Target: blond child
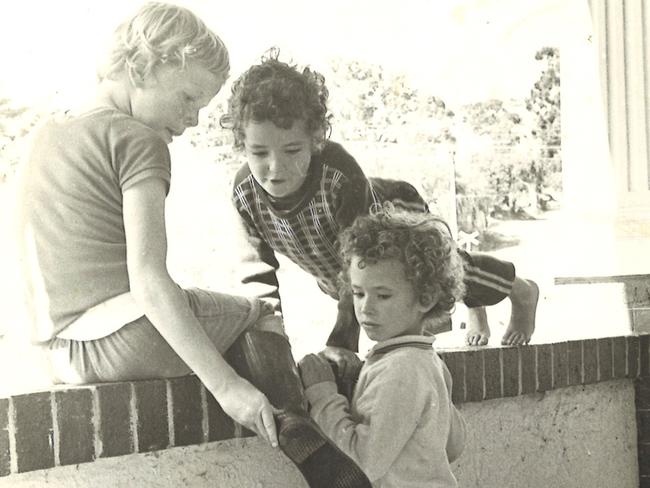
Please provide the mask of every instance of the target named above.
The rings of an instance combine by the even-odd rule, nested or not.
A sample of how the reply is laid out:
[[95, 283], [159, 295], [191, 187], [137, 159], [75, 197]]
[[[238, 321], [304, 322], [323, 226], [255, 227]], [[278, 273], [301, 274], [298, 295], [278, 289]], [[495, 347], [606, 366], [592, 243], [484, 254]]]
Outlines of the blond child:
[[429, 214], [384, 211], [359, 218], [341, 235], [341, 252], [343, 260], [343, 286], [351, 290], [356, 318], [369, 338], [376, 342], [366, 358], [350, 401], [338, 393], [333, 373], [327, 361], [319, 355], [308, 355], [298, 364], [310, 404], [312, 417], [343, 451], [356, 460], [375, 487], [451, 487], [458, 486], [449, 464], [462, 452], [465, 436], [465, 424], [460, 414], [451, 401], [452, 382], [448, 369], [432, 347], [433, 337], [423, 335], [424, 322], [429, 318], [449, 314], [463, 289], [461, 260], [445, 224]]
[[[262, 301], [196, 289], [182, 289], [171, 279], [166, 266], [167, 245], [164, 209], [172, 175], [168, 145], [187, 128], [197, 125], [199, 111], [218, 93], [229, 73], [229, 59], [225, 44], [190, 11], [167, 3], [148, 3], [116, 30], [108, 59], [100, 71], [96, 98], [87, 109], [51, 120], [39, 130], [20, 182], [21, 208], [19, 239], [26, 281], [26, 298], [33, 318], [32, 337], [51, 361], [53, 380], [66, 383], [85, 383], [180, 376], [195, 373], [229, 416], [275, 446], [279, 444], [314, 487], [343, 487], [341, 475], [367, 485], [361, 470], [324, 437], [305, 413], [303, 392], [281, 322], [274, 317], [272, 308]], [[330, 465], [334, 474], [321, 480], [309, 464]], [[222, 356], [230, 347], [235, 369]], [[255, 369], [264, 360], [265, 372]]]
[[[316, 278], [320, 288], [338, 302], [338, 317], [323, 353], [337, 363], [345, 376], [358, 367], [358, 360], [352, 351], [357, 351], [359, 328], [352, 310], [351, 298], [339, 295], [335, 280], [342, 266], [337, 251], [338, 235], [359, 216], [367, 214], [370, 207], [390, 201], [397, 207], [428, 212], [428, 207], [415, 188], [406, 182], [366, 177], [354, 158], [341, 145], [328, 140], [331, 119], [327, 109], [328, 93], [323, 76], [308, 68], [301, 70], [279, 60], [278, 50], [272, 50], [260, 63], [251, 67], [234, 82], [227, 112], [222, 118], [222, 125], [234, 131], [234, 149], [245, 152], [246, 161], [235, 177], [232, 198], [245, 241], [242, 245], [242, 281], [248, 288], [248, 294], [274, 299], [277, 310], [281, 309], [277, 275], [279, 265], [275, 253], [283, 254]], [[516, 276], [514, 265], [485, 254], [460, 252], [464, 262], [467, 294], [462, 298], [470, 310], [468, 344], [485, 345], [490, 333], [484, 308], [508, 297], [512, 300], [512, 319], [502, 341], [506, 345], [526, 344], [533, 333], [538, 292], [535, 283]]]

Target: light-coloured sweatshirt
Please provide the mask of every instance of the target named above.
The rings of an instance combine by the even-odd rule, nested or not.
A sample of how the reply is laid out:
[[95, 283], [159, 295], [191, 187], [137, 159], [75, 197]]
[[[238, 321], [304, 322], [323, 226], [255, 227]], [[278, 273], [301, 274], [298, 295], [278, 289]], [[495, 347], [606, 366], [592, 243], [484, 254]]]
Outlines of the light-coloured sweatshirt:
[[311, 407], [311, 415], [323, 430], [340, 448], [360, 465], [375, 487], [387, 488], [436, 487], [456, 487], [457, 483], [449, 464], [461, 454], [465, 440], [465, 421], [451, 401], [452, 379], [447, 367], [433, 349], [433, 337], [412, 335], [393, 338], [376, 344], [369, 353], [360, 374], [351, 403], [338, 393], [335, 382], [323, 382], [312, 385], [306, 391]]

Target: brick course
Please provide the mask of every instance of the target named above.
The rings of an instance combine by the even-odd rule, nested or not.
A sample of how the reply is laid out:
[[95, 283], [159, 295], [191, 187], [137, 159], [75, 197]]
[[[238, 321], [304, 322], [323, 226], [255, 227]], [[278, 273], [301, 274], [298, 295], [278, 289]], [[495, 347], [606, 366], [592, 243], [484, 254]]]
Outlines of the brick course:
[[204, 439], [203, 430], [203, 423], [199, 421], [203, 419], [203, 409], [202, 386], [201, 382], [194, 376], [186, 378], [178, 378], [170, 380], [174, 434], [174, 445], [181, 446], [201, 443]]
[[613, 378], [612, 353], [612, 343], [611, 338], [605, 338], [603, 339], [598, 339], [598, 350], [599, 378], [598, 376], [599, 381], [607, 381]]
[[519, 395], [520, 391], [520, 379], [521, 375], [520, 368], [520, 348], [514, 347], [506, 347], [501, 350], [502, 364], [503, 397], [511, 397]]
[[54, 467], [54, 443], [51, 392], [41, 392], [39, 393], [19, 395], [12, 398], [13, 408], [13, 429], [17, 467], [18, 472], [49, 468]]
[[59, 461], [60, 465], [74, 464], [95, 460], [95, 433], [93, 423], [93, 402], [91, 390], [82, 389], [80, 390], [66, 390], [54, 392], [54, 400], [56, 404], [56, 415], [58, 430], [58, 449]]
[[102, 457], [109, 457], [129, 454], [135, 452], [134, 431], [132, 425], [131, 403], [132, 393], [131, 383], [117, 383], [98, 386], [96, 390], [98, 409], [96, 416], [99, 426], [99, 438], [102, 445], [98, 455]]
[[593, 339], [583, 341], [583, 354], [582, 358], [583, 366], [583, 376], [582, 380], [584, 384], [591, 384], [598, 381], [598, 341]]

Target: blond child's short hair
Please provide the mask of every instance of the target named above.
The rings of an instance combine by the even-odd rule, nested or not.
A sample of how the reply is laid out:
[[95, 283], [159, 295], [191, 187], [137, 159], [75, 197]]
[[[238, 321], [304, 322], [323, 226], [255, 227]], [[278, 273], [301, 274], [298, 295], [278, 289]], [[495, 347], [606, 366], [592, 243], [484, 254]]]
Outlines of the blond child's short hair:
[[195, 60], [216, 76], [224, 80], [228, 77], [230, 67], [227, 49], [221, 39], [215, 34], [190, 10], [175, 5], [150, 1], [117, 28], [113, 36], [106, 62], [99, 68], [98, 75], [100, 80], [106, 78], [110, 79], [125, 72], [135, 87], [160, 64], [172, 63], [182, 68], [191, 60]]
[[390, 259], [396, 259], [403, 264], [406, 278], [413, 286], [422, 305], [436, 304], [425, 316], [431, 318], [438, 317], [453, 310], [456, 302], [464, 295], [463, 270], [462, 261], [448, 226], [443, 220], [429, 213], [409, 212], [388, 208], [375, 211], [368, 215], [358, 217], [352, 225], [344, 230], [340, 238], [340, 250], [343, 262], [340, 280], [343, 291], [350, 291], [349, 269], [353, 256], [359, 258], [359, 267]]

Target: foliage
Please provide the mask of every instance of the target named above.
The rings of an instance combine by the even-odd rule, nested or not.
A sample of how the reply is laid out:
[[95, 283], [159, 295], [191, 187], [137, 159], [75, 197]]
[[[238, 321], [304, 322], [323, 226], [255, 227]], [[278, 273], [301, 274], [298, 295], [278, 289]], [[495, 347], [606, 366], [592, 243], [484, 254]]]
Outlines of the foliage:
[[[462, 228], [484, 230], [489, 222], [489, 216], [502, 212], [518, 214], [532, 202], [544, 209], [544, 197], [560, 190], [561, 155], [560, 148], [560, 87], [559, 50], [545, 46], [534, 57], [544, 66], [526, 99], [479, 101], [451, 110], [440, 97], [414, 88], [404, 74], [388, 72], [381, 66], [356, 60], [336, 59], [326, 71], [335, 137], [342, 140], [369, 175], [406, 179], [416, 186], [433, 206], [448, 207], [455, 192], [458, 220]], [[14, 172], [24, 149], [19, 143], [40, 119], [47, 114], [30, 108], [15, 106], [7, 99], [0, 99], [0, 178], [2, 182]], [[233, 171], [239, 166], [240, 160], [232, 154], [232, 134], [220, 127], [219, 118], [224, 112], [229, 91], [226, 86], [201, 117], [200, 126], [187, 131], [192, 145], [210, 152], [211, 159]]]
[[7, 181], [15, 172], [18, 166], [19, 162], [22, 158], [26, 149], [25, 145], [26, 137], [42, 118], [45, 114], [39, 111], [23, 106], [18, 106], [6, 97], [0, 100], [0, 183]]
[[545, 47], [536, 52], [535, 59], [546, 63], [531, 91], [530, 96], [523, 100], [492, 100], [474, 103], [461, 108], [462, 122], [475, 139], [478, 149], [468, 157], [469, 161], [459, 172], [457, 188], [459, 193], [479, 198], [491, 197], [494, 204], [493, 214], [528, 215], [528, 208], [545, 210], [548, 203], [560, 189], [561, 154], [560, 149], [560, 92], [559, 51], [555, 48]]
[[349, 62], [339, 59], [332, 62], [331, 68], [332, 76], [329, 84], [332, 102], [331, 106], [338, 132], [347, 140], [363, 140], [376, 142], [432, 144], [453, 141], [451, 131], [453, 112], [447, 109], [443, 100], [432, 95], [426, 95], [411, 87], [406, 77], [402, 74], [388, 74], [381, 66], [354, 61]]
[[493, 208], [491, 212], [502, 209], [514, 214], [525, 206], [521, 201], [528, 189], [527, 183], [530, 179], [531, 162], [536, 149], [536, 143], [530, 135], [530, 130], [525, 124], [521, 115], [522, 107], [514, 99], [507, 104], [500, 100], [488, 100], [467, 105], [461, 108], [462, 121], [474, 139], [477, 150], [469, 155], [469, 162], [459, 170], [457, 192], [481, 200], [484, 207], [486, 198], [491, 199]]
[[[535, 116], [536, 124], [531, 134], [541, 142], [540, 150], [531, 172], [534, 178], [535, 189], [538, 194], [543, 194], [549, 186], [555, 191], [559, 190], [559, 180], [557, 176], [561, 171], [561, 128], [560, 69], [559, 49], [546, 47], [539, 50], [535, 56], [536, 60], [545, 62], [546, 66], [531, 90], [530, 96], [526, 100], [526, 108]], [[543, 207], [546, 201], [541, 199], [540, 203]]]
[[213, 162], [226, 165], [230, 173], [234, 173], [239, 165], [232, 152], [233, 137], [231, 131], [221, 127], [220, 122], [220, 117], [225, 113], [227, 105], [226, 94], [228, 90], [224, 89], [218, 95], [201, 114], [200, 123], [197, 127], [190, 129], [186, 131], [193, 146], [203, 149], [210, 149], [213, 155]]

